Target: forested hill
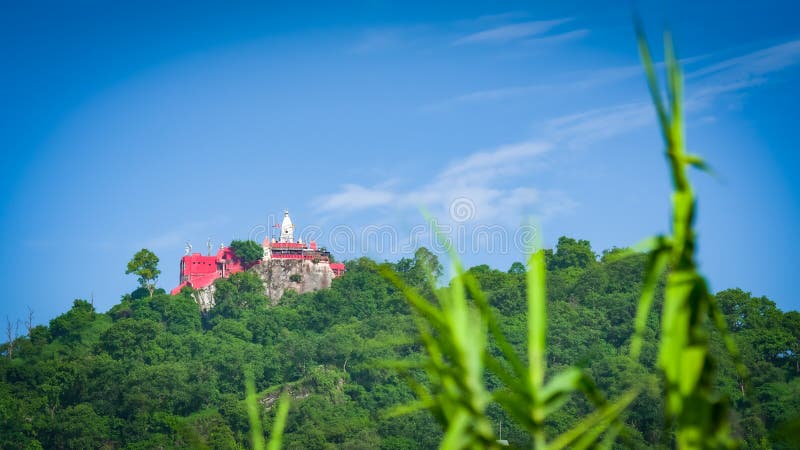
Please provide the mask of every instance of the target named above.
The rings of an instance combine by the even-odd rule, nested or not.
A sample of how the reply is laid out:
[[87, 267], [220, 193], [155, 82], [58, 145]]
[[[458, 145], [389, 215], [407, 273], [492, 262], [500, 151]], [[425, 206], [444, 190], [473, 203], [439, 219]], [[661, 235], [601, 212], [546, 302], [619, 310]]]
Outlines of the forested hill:
[[[293, 398], [283, 446], [292, 449], [344, 448], [385, 449], [437, 448], [442, 432], [427, 411], [389, 418], [387, 411], [414, 398], [406, 382], [387, 366], [389, 361], [422, 357], [413, 319], [402, 295], [378, 273], [378, 263], [364, 258], [347, 262], [348, 272], [329, 289], [302, 295], [287, 293], [277, 307], [269, 307], [259, 277], [247, 272], [217, 282], [217, 305], [204, 317], [187, 291], [173, 297], [158, 289], [152, 297], [144, 290], [133, 292], [106, 313], [96, 312], [90, 303], [77, 299], [69, 311], [0, 348], [0, 448], [247, 448], [249, 427], [244, 401], [244, 373], [252, 371], [262, 400], [265, 429], [269, 429], [274, 413], [271, 406], [280, 391], [288, 390]], [[617, 395], [636, 379], [647, 386], [627, 411], [624, 421], [632, 427], [624, 446], [670, 446], [670, 432], [664, 429], [662, 392], [654, 371], [634, 365], [627, 355], [645, 262], [644, 254], [620, 258], [616, 249], [596, 256], [586, 241], [561, 238], [555, 251], [547, 253], [548, 283], [548, 365], [556, 369], [574, 364], [585, 368], [608, 396]], [[717, 386], [733, 400], [735, 434], [745, 439], [747, 448], [789, 448], [800, 410], [800, 313], [779, 311], [773, 302], [733, 288], [716, 294], [751, 377], [745, 382], [737, 376], [718, 335], [712, 336], [716, 354], [722, 359]], [[506, 272], [479, 265], [470, 269], [485, 290], [512, 344], [523, 353], [526, 336], [524, 265], [516, 263]], [[391, 264], [407, 283], [426, 291], [424, 266], [436, 258], [421, 248], [414, 257]], [[585, 399], [576, 396], [549, 420], [554, 431], [564, 430], [591, 410]], [[499, 408], [489, 408], [495, 424], [503, 423], [503, 437], [516, 446], [531, 448], [528, 435], [515, 428]], [[662, 293], [659, 287], [642, 354], [646, 366], [652, 367], [656, 356], [655, 333]]]

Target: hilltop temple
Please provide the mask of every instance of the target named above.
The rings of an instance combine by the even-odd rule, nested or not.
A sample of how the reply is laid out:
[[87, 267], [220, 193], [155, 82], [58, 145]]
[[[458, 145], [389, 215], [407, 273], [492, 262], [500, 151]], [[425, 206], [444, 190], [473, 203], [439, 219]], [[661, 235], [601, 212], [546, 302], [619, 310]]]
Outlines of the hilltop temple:
[[280, 235], [276, 238], [266, 237], [263, 242], [263, 258], [250, 267], [245, 267], [230, 247], [221, 246], [216, 255], [205, 255], [191, 252], [191, 246], [187, 244], [187, 254], [181, 258], [179, 285], [171, 291], [172, 296], [179, 293], [183, 287], [190, 287], [201, 292], [195, 297], [202, 309], [206, 310], [213, 306], [213, 284], [216, 279], [228, 277], [232, 274], [251, 269], [260, 276], [265, 284], [265, 293], [275, 305], [286, 289], [293, 289], [299, 293], [307, 292], [329, 287], [332, 280], [342, 275], [346, 271], [343, 263], [331, 262], [331, 255], [325, 248], [318, 248], [316, 241], [305, 243], [300, 239], [294, 240], [294, 225], [286, 209], [280, 228]]

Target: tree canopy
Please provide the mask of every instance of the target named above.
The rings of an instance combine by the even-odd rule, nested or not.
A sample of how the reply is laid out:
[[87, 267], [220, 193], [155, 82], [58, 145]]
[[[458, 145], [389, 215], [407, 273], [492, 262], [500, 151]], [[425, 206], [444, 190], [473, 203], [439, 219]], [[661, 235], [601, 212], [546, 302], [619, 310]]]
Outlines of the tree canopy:
[[[288, 293], [272, 308], [258, 277], [249, 271], [216, 281], [216, 306], [203, 315], [188, 289], [173, 297], [155, 289], [152, 296], [127, 295], [107, 312], [99, 312], [86, 300], [76, 300], [64, 314], [18, 338], [11, 356], [5, 343], [0, 350], [0, 448], [248, 448], [249, 425], [245, 406], [244, 373], [253, 373], [261, 405], [271, 405], [283, 390], [292, 398], [284, 440], [286, 449], [360, 448], [407, 449], [437, 448], [443, 433], [427, 411], [389, 418], [392, 407], [414, 400], [414, 393], [387, 361], [401, 359], [417, 362], [422, 355], [413, 317], [400, 291], [379, 274], [380, 264], [363, 257], [349, 262], [347, 275], [334, 280], [330, 289], [304, 294]], [[654, 372], [656, 345], [647, 339], [642, 350], [643, 367], [632, 364], [627, 354], [646, 255], [615, 257], [613, 250], [596, 260], [587, 241], [562, 239], [548, 260], [548, 365], [554, 369], [575, 365], [583, 367], [609, 396], [618, 395], [633, 379], [646, 387], [626, 412], [625, 448], [671, 447], [671, 431], [663, 429], [663, 398]], [[735, 288], [715, 294], [750, 373], [750, 380], [740, 380], [730, 357], [720, 360], [717, 389], [732, 399], [734, 435], [743, 438], [745, 448], [793, 448], [800, 409], [800, 313], [780, 311], [772, 301]], [[508, 271], [482, 265], [471, 268], [512, 347], [523, 350], [526, 339], [526, 311], [524, 266]], [[418, 267], [439, 264], [436, 255], [426, 250], [389, 265], [408, 282], [429, 287]], [[585, 399], [574, 395], [546, 424], [553, 431], [566, 430], [591, 409]], [[501, 409], [488, 408], [494, 427], [503, 422], [503, 437], [516, 447], [531, 448], [529, 435], [514, 425]], [[265, 430], [271, 430], [274, 407], [260, 410]], [[654, 337], [660, 317], [651, 312], [645, 333]], [[722, 338], [714, 332], [711, 343], [724, 355]], [[657, 288], [655, 304], [663, 302], [663, 280]]]
[[233, 240], [230, 244], [230, 246], [236, 256], [246, 265], [250, 265], [263, 258], [264, 250], [260, 244], [252, 240]]
[[146, 288], [152, 297], [155, 288], [155, 284], [161, 272], [158, 268], [159, 259], [154, 253], [147, 249], [140, 249], [127, 264], [126, 274], [134, 274], [138, 276], [138, 281], [141, 287]]

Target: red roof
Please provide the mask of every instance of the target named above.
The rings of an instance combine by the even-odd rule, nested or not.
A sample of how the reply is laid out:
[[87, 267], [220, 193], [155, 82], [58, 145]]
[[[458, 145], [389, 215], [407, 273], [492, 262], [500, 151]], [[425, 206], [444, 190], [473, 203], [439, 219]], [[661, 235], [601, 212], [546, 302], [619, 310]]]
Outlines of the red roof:
[[199, 253], [196, 253], [182, 257], [180, 263], [180, 284], [170, 292], [175, 296], [185, 285], [196, 289], [200, 289], [211, 285], [216, 279], [226, 277], [233, 273], [241, 272], [245, 269], [230, 247], [226, 247], [219, 250], [216, 256], [205, 256]]
[[271, 243], [270, 246], [272, 248], [301, 248], [299, 249], [307, 248], [306, 244], [287, 242], [277, 242], [275, 243]]

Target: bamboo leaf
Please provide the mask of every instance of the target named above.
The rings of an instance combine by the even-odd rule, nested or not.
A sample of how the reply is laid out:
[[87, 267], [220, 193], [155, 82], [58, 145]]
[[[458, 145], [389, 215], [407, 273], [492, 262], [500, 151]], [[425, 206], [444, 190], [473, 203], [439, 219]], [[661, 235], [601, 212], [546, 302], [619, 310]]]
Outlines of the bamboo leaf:
[[283, 393], [280, 398], [274, 424], [270, 436], [270, 440], [268, 446], [268, 450], [279, 450], [281, 447], [283, 434], [288, 414], [290, 404], [290, 400], [287, 393]]
[[545, 367], [546, 325], [545, 263], [544, 256], [544, 251], [540, 249], [534, 252], [529, 259], [529, 270], [527, 274], [528, 328], [528, 354], [530, 383], [535, 394], [543, 384]]
[[511, 365], [516, 375], [522, 379], [526, 379], [527, 370], [524, 364], [508, 341], [500, 328], [499, 324], [476, 280], [470, 273], [464, 273], [465, 284], [468, 291], [475, 301], [476, 305], [487, 322], [487, 326], [499, 349]]
[[573, 428], [560, 435], [547, 446], [549, 450], [559, 450], [573, 445], [575, 449], [586, 448], [595, 442], [597, 437], [610, 426], [636, 397], [639, 391], [634, 389], [629, 391], [624, 394], [616, 401], [590, 415]]
[[651, 98], [655, 107], [658, 120], [666, 141], [670, 141], [666, 131], [669, 129], [669, 121], [660, 91], [654, 66], [649, 48], [641, 21], [638, 17], [634, 17], [634, 23], [639, 51], [643, 62], [647, 83]]
[[402, 292], [405, 297], [417, 311], [428, 319], [431, 324], [440, 329], [445, 329], [446, 327], [444, 318], [440, 311], [435, 308], [429, 301], [417, 293], [414, 289], [409, 286], [387, 266], [382, 266], [378, 268], [380, 274], [394, 284]]
[[440, 445], [440, 450], [459, 450], [466, 447], [467, 441], [466, 437], [467, 435], [466, 430], [469, 424], [469, 415], [463, 410], [459, 410], [452, 419], [447, 429], [443, 440]]
[[641, 351], [642, 342], [644, 333], [654, 297], [657, 283], [666, 266], [668, 254], [667, 253], [668, 248], [663, 237], [658, 237], [654, 244], [655, 248], [648, 256], [648, 260], [646, 266], [644, 282], [638, 304], [637, 312], [634, 324], [634, 334], [632, 337], [630, 351], [631, 355], [634, 359], [638, 359]]
[[265, 442], [259, 412], [258, 402], [255, 388], [255, 384], [253, 374], [249, 371], [245, 373], [246, 404], [250, 428], [251, 442], [254, 450], [263, 450], [265, 446]]
[[384, 414], [384, 418], [392, 418], [413, 413], [419, 411], [432, 408], [436, 403], [431, 399], [429, 399], [425, 401], [416, 401], [400, 405], [395, 406], [385, 413]]
[[584, 375], [580, 369], [574, 367], [570, 367], [552, 377], [541, 389], [539, 394], [539, 398], [544, 405], [546, 416], [559, 409], [572, 393], [580, 390], [582, 379]]

